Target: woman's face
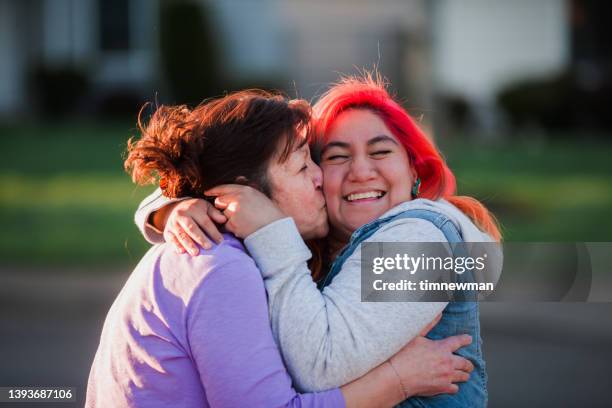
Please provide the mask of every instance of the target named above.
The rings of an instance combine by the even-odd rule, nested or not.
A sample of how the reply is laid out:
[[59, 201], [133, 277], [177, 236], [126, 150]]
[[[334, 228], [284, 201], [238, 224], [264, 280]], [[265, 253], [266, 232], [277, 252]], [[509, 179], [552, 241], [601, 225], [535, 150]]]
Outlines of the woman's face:
[[270, 180], [272, 199], [285, 214], [293, 218], [303, 239], [321, 238], [328, 234], [328, 223], [324, 198], [321, 190], [322, 176], [320, 168], [312, 161], [309, 148], [305, 140], [292, 152], [286, 162], [278, 163], [275, 159], [268, 169], [268, 176]]
[[406, 151], [381, 118], [369, 109], [352, 109], [344, 112], [338, 116], [327, 135], [321, 157], [321, 168], [323, 172], [323, 191], [326, 201], [329, 219], [333, 231], [344, 239], [348, 239], [354, 230], [375, 219], [396, 205], [411, 199], [411, 191], [414, 181], [414, 174]]

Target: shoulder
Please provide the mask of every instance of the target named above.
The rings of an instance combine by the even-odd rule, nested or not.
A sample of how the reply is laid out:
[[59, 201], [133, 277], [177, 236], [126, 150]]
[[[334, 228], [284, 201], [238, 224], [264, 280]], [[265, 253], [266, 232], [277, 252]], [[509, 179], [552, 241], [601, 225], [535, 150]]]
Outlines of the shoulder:
[[442, 231], [429, 221], [421, 218], [406, 217], [404, 218], [397, 218], [390, 221], [383, 225], [369, 238], [365, 241], [374, 242], [445, 242], [446, 239]]
[[[406, 217], [397, 217], [382, 225], [370, 240], [377, 241], [389, 241], [394, 242], [398, 241], [417, 242], [447, 242], [444, 234], [436, 224], [444, 223], [446, 221], [450, 221], [459, 231], [463, 230], [463, 225], [467, 226], [472, 223], [455, 207], [444, 200], [431, 201], [433, 200], [419, 198], [401, 203], [386, 212], [378, 219], [388, 218], [408, 212], [413, 213]], [[424, 213], [420, 215], [417, 213]]]
[[228, 325], [228, 331], [243, 319], [258, 319], [264, 316], [267, 321], [267, 299], [263, 279], [253, 259], [247, 254], [241, 242], [232, 237], [210, 250], [201, 250], [200, 254], [191, 261], [191, 273], [194, 279], [189, 286], [191, 291], [189, 297], [185, 301], [188, 324], [199, 326], [203, 324], [206, 326], [222, 324]]
[[224, 240], [219, 244], [213, 244], [212, 248], [208, 249], [199, 248], [199, 252], [195, 257], [185, 253], [180, 254], [175, 251], [173, 246], [165, 243], [162, 250], [161, 259], [162, 265], [178, 267], [186, 267], [193, 270], [194, 273], [205, 273], [202, 269], [208, 270], [216, 268], [224, 264], [237, 261], [244, 262], [249, 262], [251, 259], [247, 253], [245, 248], [241, 241], [231, 234], [223, 234]]
[[224, 241], [207, 250], [201, 248], [199, 254], [194, 256], [185, 253], [179, 255], [169, 244], [164, 244], [158, 261], [161, 277], [164, 281], [164, 285], [169, 291], [181, 296], [186, 304], [197, 293], [214, 284], [229, 284], [240, 279], [241, 285], [235, 286], [239, 289], [240, 287], [256, 285], [262, 281], [253, 259], [248, 254], [242, 243], [231, 234], [224, 234]]

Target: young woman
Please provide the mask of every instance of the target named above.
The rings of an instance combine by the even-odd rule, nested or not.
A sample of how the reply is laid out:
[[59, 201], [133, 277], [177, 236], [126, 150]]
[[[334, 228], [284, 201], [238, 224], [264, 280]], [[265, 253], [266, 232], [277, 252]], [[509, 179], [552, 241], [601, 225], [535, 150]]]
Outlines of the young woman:
[[[459, 387], [456, 394], [408, 401], [408, 405], [449, 406], [485, 406], [487, 401], [485, 368], [481, 347], [478, 304], [473, 302], [433, 303], [428, 302], [378, 303], [361, 302], [361, 279], [360, 250], [350, 235], [365, 225], [377, 229], [366, 241], [389, 242], [448, 242], [447, 229], [459, 240], [469, 242], [493, 242], [500, 238], [494, 219], [482, 205], [472, 198], [455, 196], [455, 178], [437, 150], [406, 112], [389, 96], [381, 82], [370, 78], [348, 78], [332, 87], [315, 105], [324, 181], [323, 186], [331, 228], [327, 241], [330, 260], [346, 245], [355, 247], [340, 263], [340, 271], [321, 292], [316, 289], [306, 263], [312, 254], [300, 239], [291, 221], [266, 210], [273, 205], [259, 194], [241, 186], [223, 186], [210, 190], [206, 194], [218, 195], [216, 203], [232, 223], [227, 227], [245, 239], [246, 246], [263, 275], [269, 299], [273, 332], [278, 340], [290, 373], [301, 389], [320, 390], [352, 380], [386, 359], [418, 333], [418, 327], [438, 313], [444, 311], [442, 319], [430, 336], [436, 338], [462, 333], [472, 334], [475, 343], [457, 352], [472, 361], [476, 368], [467, 382]], [[193, 210], [191, 216], [173, 216], [181, 221], [169, 223], [169, 233], [185, 242], [186, 234], [181, 225], [194, 225], [203, 215]], [[416, 212], [434, 214], [434, 218], [399, 216]]]
[[[455, 370], [453, 351], [469, 342], [468, 338], [459, 336], [436, 342], [422, 338], [410, 344], [391, 359], [350, 384], [318, 393], [298, 394], [293, 388], [270, 330], [264, 286], [259, 272], [240, 241], [226, 232], [221, 244], [202, 250], [194, 257], [177, 254], [166, 245], [155, 246], [145, 255], [128, 280], [109, 311], [89, 378], [86, 406], [112, 407], [197, 406], [225, 407], [316, 406], [392, 406], [409, 395], [429, 395], [446, 391], [455, 382], [465, 380], [472, 368], [468, 361]], [[141, 126], [142, 138], [128, 145], [129, 154], [125, 164], [135, 183], [155, 182], [157, 175], [165, 195], [172, 198], [202, 196], [201, 191], [223, 183], [243, 182], [270, 198], [280, 210], [293, 217], [304, 239], [324, 236], [328, 229], [322, 193], [320, 170], [309, 161], [308, 148], [302, 135], [310, 120], [308, 104], [257, 91], [244, 91], [205, 104], [193, 110], [180, 106], [159, 108], [145, 127]], [[424, 377], [417, 374], [419, 365], [431, 366], [432, 375]], [[212, 219], [223, 221], [221, 214], [210, 212]]]

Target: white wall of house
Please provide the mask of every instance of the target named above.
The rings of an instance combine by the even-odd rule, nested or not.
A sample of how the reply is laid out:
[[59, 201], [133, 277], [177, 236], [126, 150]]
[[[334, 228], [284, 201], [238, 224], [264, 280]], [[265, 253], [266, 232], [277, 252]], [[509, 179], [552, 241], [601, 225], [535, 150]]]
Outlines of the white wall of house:
[[75, 47], [76, 39], [80, 37], [76, 31], [75, 22], [79, 20], [79, 16], [74, 14], [73, 0], [44, 0], [42, 3], [42, 14], [43, 18], [42, 25], [43, 61], [50, 66], [60, 66], [72, 63], [77, 54]]
[[6, 116], [22, 111], [27, 113], [29, 100], [27, 88], [28, 70], [36, 64], [42, 63], [49, 67], [71, 67], [83, 70], [99, 91], [103, 92], [109, 89], [126, 87], [135, 88], [148, 84], [157, 77], [159, 66], [157, 56], [159, 0], [127, 0], [129, 5], [129, 27], [130, 47], [126, 50], [102, 50], [100, 46], [99, 4], [101, 0], [0, 0], [0, 115]]
[[215, 30], [219, 32], [219, 44], [226, 64], [227, 74], [236, 78], [258, 78], [277, 75], [286, 69], [281, 28], [282, 22], [278, 13], [277, 0], [260, 0], [256, 1], [234, 0], [217, 1], [207, 0], [209, 4], [213, 22]]
[[222, 34], [222, 45], [227, 52], [230, 73], [239, 77], [280, 77], [294, 82], [298, 95], [309, 98], [321, 92], [328, 83], [338, 78], [339, 73], [355, 73], [357, 68], [371, 68], [378, 63], [384, 72], [395, 80], [400, 76], [408, 44], [404, 42], [402, 35], [419, 33], [425, 25], [426, 18], [424, 0], [392, 0], [366, 1], [342, 0], [329, 1], [317, 0], [263, 0], [255, 2], [247, 0], [229, 0], [218, 2], [208, 0], [219, 18], [217, 22]]
[[92, 52], [92, 59], [95, 63], [95, 67], [92, 71], [92, 78], [100, 87], [136, 87], [147, 84], [156, 79], [159, 69], [158, 53], [159, 19], [159, 0], [127, 0], [129, 4], [129, 35], [130, 47], [126, 50], [101, 50], [99, 44], [98, 7], [96, 3], [103, 0], [84, 0], [90, 3], [87, 14], [93, 25], [93, 29], [91, 34], [93, 43]]
[[569, 3], [564, 0], [435, 0], [432, 14], [434, 83], [438, 92], [462, 95], [475, 102], [490, 104], [498, 91], [507, 84], [527, 77], [552, 75], [563, 70], [570, 61], [570, 27], [568, 23]]
[[0, 114], [5, 115], [10, 115], [18, 112], [22, 109], [25, 102], [24, 63], [24, 53], [20, 46], [19, 33], [18, 4], [12, 0], [0, 0]]
[[351, 1], [347, 0], [329, 1], [316, 0], [312, 1], [294, 0], [290, 1], [278, 2], [286, 36], [291, 42], [286, 44], [286, 53], [291, 71], [299, 85], [304, 89], [314, 91], [325, 88], [326, 84], [338, 78], [338, 73], [355, 73], [357, 68], [372, 68], [376, 63], [395, 82], [401, 82], [402, 69], [406, 53], [411, 45], [409, 41], [405, 41], [407, 36], [420, 34], [427, 20], [423, 1], [417, 0]]

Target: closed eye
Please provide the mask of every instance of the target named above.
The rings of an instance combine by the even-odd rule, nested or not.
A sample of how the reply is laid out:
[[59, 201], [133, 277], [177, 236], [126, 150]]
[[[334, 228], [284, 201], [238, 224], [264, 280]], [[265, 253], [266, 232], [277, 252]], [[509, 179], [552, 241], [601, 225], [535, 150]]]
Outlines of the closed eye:
[[371, 154], [371, 155], [376, 156], [380, 156], [385, 155], [391, 153], [391, 150], [379, 150], [381, 151], [376, 151], [372, 153]]
[[332, 155], [325, 159], [328, 160], [346, 159], [349, 157], [346, 155]]

